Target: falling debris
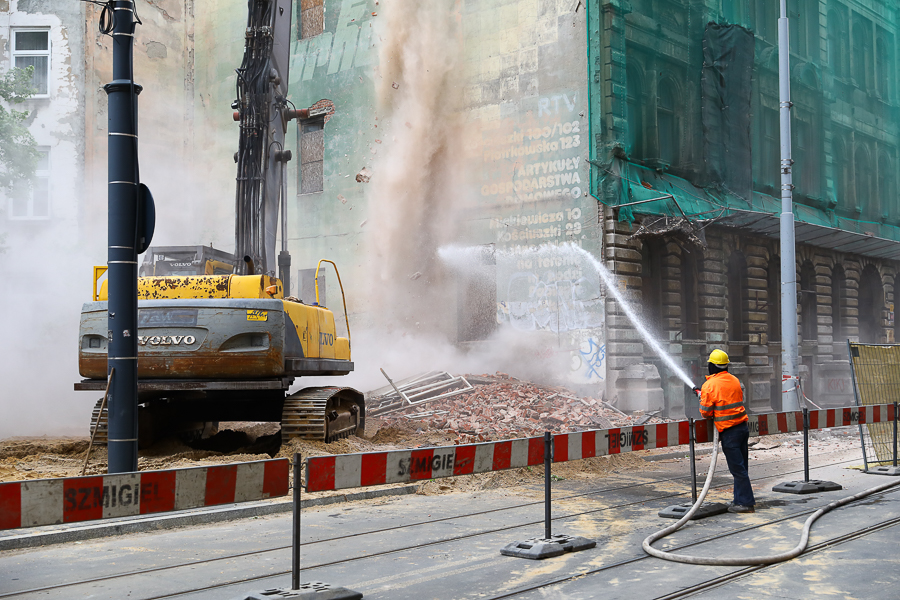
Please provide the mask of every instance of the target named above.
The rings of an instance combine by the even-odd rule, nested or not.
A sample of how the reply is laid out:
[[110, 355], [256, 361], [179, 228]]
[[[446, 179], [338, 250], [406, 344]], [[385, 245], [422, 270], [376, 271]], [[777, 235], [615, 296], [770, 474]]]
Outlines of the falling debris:
[[356, 181], [360, 183], [369, 183], [371, 176], [371, 172], [368, 168], [364, 167], [356, 174]]
[[422, 275], [421, 272], [417, 272], [410, 275], [409, 274], [409, 279], [411, 280], [415, 280], [419, 279]]
[[393, 82], [392, 84], [392, 88], [395, 89], [399, 89], [399, 84], [397, 82]]
[[342, 194], [338, 194], [337, 198], [342, 204], [346, 204], [347, 200], [346, 199]]
[[362, 221], [359, 226], [361, 228], [366, 225], [367, 221], [367, 219], [366, 219]]

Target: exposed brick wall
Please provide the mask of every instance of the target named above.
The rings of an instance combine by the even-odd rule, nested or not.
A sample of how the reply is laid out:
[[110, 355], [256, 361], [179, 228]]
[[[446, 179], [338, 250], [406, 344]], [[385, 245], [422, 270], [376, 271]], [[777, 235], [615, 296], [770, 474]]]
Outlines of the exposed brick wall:
[[330, 119], [335, 113], [335, 107], [333, 102], [327, 99], [323, 99], [318, 101], [309, 107], [310, 117], [313, 118], [322, 115], [324, 110], [324, 121], [326, 125]]

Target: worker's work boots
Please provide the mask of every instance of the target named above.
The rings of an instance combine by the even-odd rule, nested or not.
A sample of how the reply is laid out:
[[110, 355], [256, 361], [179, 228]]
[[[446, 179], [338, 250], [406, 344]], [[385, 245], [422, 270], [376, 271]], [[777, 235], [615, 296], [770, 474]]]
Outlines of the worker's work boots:
[[748, 506], [742, 505], [732, 504], [727, 508], [728, 512], [733, 513], [754, 513], [756, 509], [752, 506]]

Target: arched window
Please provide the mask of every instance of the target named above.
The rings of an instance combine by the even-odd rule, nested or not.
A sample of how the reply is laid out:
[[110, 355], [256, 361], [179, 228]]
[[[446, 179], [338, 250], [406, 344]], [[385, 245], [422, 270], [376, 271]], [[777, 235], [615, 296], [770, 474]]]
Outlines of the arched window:
[[897, 216], [898, 203], [896, 183], [895, 162], [891, 156], [886, 152], [883, 151], [879, 153], [878, 168], [878, 195], [880, 200], [881, 212], [881, 218]]
[[846, 344], [847, 336], [845, 315], [844, 314], [844, 302], [843, 302], [846, 278], [844, 269], [839, 263], [832, 269], [831, 284], [832, 326], [832, 337], [835, 350], [835, 354], [843, 354], [843, 350], [838, 347]]
[[643, 123], [643, 88], [640, 75], [635, 68], [627, 68], [627, 99], [626, 103], [628, 132], [626, 140], [627, 146], [626, 152], [633, 158], [640, 159], [645, 157], [643, 141], [644, 130]]
[[859, 324], [859, 340], [863, 343], [880, 343], [882, 335], [881, 323], [884, 306], [884, 291], [882, 279], [877, 269], [873, 265], [869, 265], [864, 268], [860, 278], [858, 302]]
[[747, 263], [743, 253], [735, 250], [731, 255], [728, 265], [727, 282], [729, 333], [729, 340], [733, 342], [747, 340], [747, 330], [744, 312], [744, 301], [746, 286]]
[[780, 257], [777, 255], [771, 255], [769, 259], [767, 274], [767, 293], [768, 341], [775, 343], [781, 343], [781, 272]]
[[872, 171], [871, 155], [865, 144], [859, 144], [856, 149], [854, 158], [855, 204], [867, 220], [876, 221], [880, 219], [880, 204], [877, 197], [872, 192], [872, 187], [871, 183]]
[[682, 339], [689, 340], [699, 339], [699, 300], [697, 290], [697, 259], [695, 255], [682, 248], [681, 257], [681, 291]]
[[815, 269], [811, 261], [807, 260], [802, 264], [800, 272], [800, 283], [801, 299], [800, 303], [802, 340], [809, 341], [816, 341], [818, 333], [817, 314], [816, 276]]
[[659, 155], [660, 159], [670, 165], [677, 165], [679, 160], [679, 153], [680, 139], [678, 121], [676, 114], [677, 100], [677, 93], [674, 83], [664, 78], [658, 85], [657, 113], [658, 141]]

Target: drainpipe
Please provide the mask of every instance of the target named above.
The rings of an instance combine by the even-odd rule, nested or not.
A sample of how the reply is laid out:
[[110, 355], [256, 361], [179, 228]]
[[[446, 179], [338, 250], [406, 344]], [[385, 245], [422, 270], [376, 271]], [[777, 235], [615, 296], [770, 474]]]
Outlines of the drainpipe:
[[799, 392], [799, 368], [795, 237], [792, 197], [791, 119], [789, 53], [789, 26], [785, 0], [780, 0], [780, 17], [778, 21], [780, 121], [781, 181], [782, 207], [780, 226], [781, 260], [781, 322], [782, 344], [782, 411], [800, 411]]

